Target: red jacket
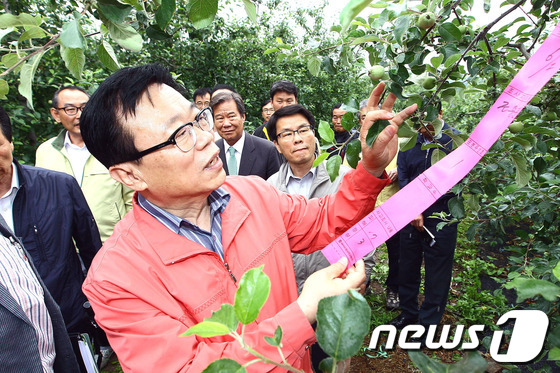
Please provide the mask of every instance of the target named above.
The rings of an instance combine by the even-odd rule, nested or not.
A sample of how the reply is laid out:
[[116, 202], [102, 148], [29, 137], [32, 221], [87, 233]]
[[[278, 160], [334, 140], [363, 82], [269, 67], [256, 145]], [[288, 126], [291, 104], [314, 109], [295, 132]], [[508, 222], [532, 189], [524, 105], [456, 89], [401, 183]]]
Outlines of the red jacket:
[[[359, 165], [358, 170], [347, 173], [337, 194], [308, 201], [304, 198], [281, 193], [258, 177], [228, 177], [223, 187], [232, 196], [222, 215], [222, 234], [225, 264], [217, 254], [169, 230], [138, 206], [135, 195], [133, 210], [121, 221], [94, 260], [83, 288], [93, 307], [98, 323], [105, 330], [125, 372], [200, 372], [210, 363], [220, 358], [231, 358], [242, 364], [255, 359], [229, 336], [212, 338], [178, 337], [189, 327], [208, 317], [224, 303], [233, 304], [237, 285], [226, 269], [226, 262], [237, 282], [247, 270], [262, 265], [271, 282], [271, 293], [256, 322], [246, 327], [244, 336], [248, 344], [265, 356], [281, 362], [277, 349], [264, 342], [264, 336], [273, 336], [278, 324], [283, 330], [283, 353], [290, 365], [311, 372], [308, 348], [315, 340], [314, 332], [295, 300], [298, 296], [290, 251], [311, 252], [324, 247], [374, 208], [376, 196], [388, 181], [373, 177]], [[249, 365], [248, 372], [276, 371], [273, 365], [260, 363]]]

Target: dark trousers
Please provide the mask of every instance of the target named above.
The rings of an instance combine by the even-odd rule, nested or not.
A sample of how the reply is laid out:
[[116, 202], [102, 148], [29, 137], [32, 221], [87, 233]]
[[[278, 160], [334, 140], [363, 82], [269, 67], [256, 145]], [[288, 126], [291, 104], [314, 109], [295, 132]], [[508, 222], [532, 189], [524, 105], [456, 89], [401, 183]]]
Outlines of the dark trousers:
[[385, 242], [387, 247], [388, 255], [388, 263], [389, 269], [387, 279], [385, 285], [392, 290], [397, 292], [399, 288], [399, 267], [400, 245], [400, 232], [398, 232], [390, 238]]
[[[436, 242], [431, 248], [428, 242], [424, 239], [425, 235], [409, 224], [401, 230], [400, 239], [399, 280], [399, 290], [400, 306], [405, 317], [418, 319], [418, 324], [425, 325], [436, 325], [440, 322], [446, 305], [451, 279], [454, 253], [457, 237], [457, 225], [447, 225], [441, 231], [436, 231], [436, 224], [440, 221], [435, 219], [425, 219], [424, 224], [434, 234]], [[425, 287], [424, 291], [425, 299], [420, 308], [418, 306], [418, 297], [421, 278], [421, 267], [423, 258], [425, 266]]]

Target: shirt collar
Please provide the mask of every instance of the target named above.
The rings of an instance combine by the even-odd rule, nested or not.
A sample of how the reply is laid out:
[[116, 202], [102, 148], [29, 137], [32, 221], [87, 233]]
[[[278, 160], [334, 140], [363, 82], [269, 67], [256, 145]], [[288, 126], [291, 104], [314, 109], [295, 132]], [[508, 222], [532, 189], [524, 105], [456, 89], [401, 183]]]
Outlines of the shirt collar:
[[64, 141], [64, 145], [67, 149], [69, 147], [74, 149], [77, 150], [87, 150], [87, 148], [85, 144], [81, 147], [78, 146], [72, 143], [69, 137], [69, 135], [68, 131], [66, 131]]
[[312, 167], [305, 175], [300, 178], [301, 177], [296, 177], [293, 173], [289, 164], [288, 162], [288, 169], [287, 171], [286, 186], [291, 178], [301, 180], [310, 176], [307, 175], [311, 175], [314, 179], [316, 173], [317, 167]]
[[241, 138], [232, 146], [231, 146], [224, 140], [225, 148], [225, 153], [228, 154], [229, 150], [229, 148], [232, 147], [241, 155], [243, 150], [245, 138], [245, 131], [243, 131]]
[[[138, 205], [172, 231], [178, 234], [182, 223], [192, 227], [197, 227], [187, 220], [181, 218], [155, 205], [149, 201], [138, 192]], [[208, 195], [212, 217], [218, 213], [221, 214], [225, 209], [230, 199], [230, 194], [221, 187], [219, 187]]]
[[11, 185], [9, 190], [5, 195], [0, 197], [1, 198], [3, 198], [11, 195], [13, 192], [18, 190], [20, 186], [19, 178], [17, 170], [17, 168], [13, 162], [12, 164], [12, 178]]

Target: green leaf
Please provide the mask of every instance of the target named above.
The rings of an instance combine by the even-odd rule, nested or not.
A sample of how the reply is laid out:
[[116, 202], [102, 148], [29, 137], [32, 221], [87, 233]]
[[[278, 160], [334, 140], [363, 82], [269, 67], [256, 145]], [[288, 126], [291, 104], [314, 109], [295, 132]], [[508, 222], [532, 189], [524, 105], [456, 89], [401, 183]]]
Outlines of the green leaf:
[[356, 290], [350, 290], [348, 293], [322, 299], [319, 302], [317, 314], [317, 325], [316, 334], [318, 343], [324, 351], [338, 361], [344, 360], [356, 354], [359, 350], [363, 343], [364, 338], [369, 331], [371, 315], [371, 310], [365, 298], [359, 294]]
[[437, 118], [439, 114], [440, 110], [440, 108], [435, 105], [429, 105], [426, 109], [426, 114], [425, 121], [430, 122], [431, 122]]
[[322, 152], [314, 161], [312, 167], [316, 167], [326, 159], [328, 158], [329, 154], [328, 152]]
[[448, 201], [448, 207], [451, 213], [455, 218], [460, 219], [464, 218], [465, 216], [465, 209], [464, 207], [463, 198], [456, 196], [455, 196]]
[[327, 164], [326, 166], [331, 182], [333, 182], [337, 178], [339, 174], [339, 170], [342, 163], [342, 159], [340, 155], [334, 155], [327, 160]]
[[524, 156], [517, 154], [513, 153], [509, 155], [515, 164], [516, 168], [516, 184], [522, 187], [528, 184], [532, 176], [530, 170], [528, 169], [528, 165], [527, 161]]
[[272, 346], [282, 348], [282, 342], [281, 344], [282, 334], [282, 327], [278, 326], [273, 337], [265, 336], [264, 338], [266, 342]]
[[105, 40], [102, 40], [101, 44], [98, 46], [97, 53], [99, 59], [101, 63], [112, 71], [114, 71], [120, 68], [120, 65], [117, 58], [115, 53], [110, 43]]
[[442, 159], [446, 156], [446, 153], [440, 149], [436, 149], [432, 152], [431, 159], [431, 164], [432, 166]]
[[522, 277], [518, 277], [505, 284], [505, 288], [510, 289], [514, 288], [517, 292], [517, 302], [520, 303], [527, 299], [540, 295], [548, 301], [556, 301], [560, 295], [560, 287], [546, 280], [524, 278]]
[[431, 58], [430, 60], [433, 67], [436, 69], [440, 66], [443, 61], [444, 57], [443, 54], [440, 54], [436, 56]]
[[0, 79], [0, 99], [6, 99], [6, 95], [8, 94], [9, 90], [9, 86], [7, 82], [4, 79]]
[[173, 16], [176, 10], [176, 0], [162, 0], [160, 5], [155, 14], [155, 19], [157, 24], [161, 30], [164, 30], [169, 23]]
[[127, 5], [115, 0], [99, 0], [97, 4], [99, 10], [103, 15], [106, 18], [112, 22], [117, 23], [123, 23], [130, 13], [133, 8], [131, 5]]
[[341, 126], [348, 131], [352, 130], [354, 126], [354, 121], [355, 117], [354, 113], [350, 112], [348, 112], [344, 114], [341, 119]]
[[64, 61], [67, 68], [72, 74], [76, 79], [80, 79], [85, 65], [85, 56], [83, 50], [79, 48], [66, 48], [61, 44], [61, 55]]
[[221, 336], [229, 334], [229, 328], [225, 325], [221, 323], [217, 322], [208, 321], [204, 321], [189, 328], [187, 331], [179, 336], [187, 336], [196, 335], [204, 338], [208, 338], [217, 336]]
[[2, 64], [3, 64], [8, 68], [12, 67], [14, 65], [20, 60], [20, 55], [19, 57], [17, 53], [7, 53], [9, 54], [4, 54], [1, 59]]
[[239, 322], [235, 314], [234, 307], [230, 304], [223, 304], [219, 310], [213, 312], [209, 318], [205, 318], [204, 321], [190, 328], [180, 336], [198, 335], [204, 337], [208, 337], [228, 334], [233, 332], [237, 329]]
[[18, 86], [18, 91], [21, 95], [27, 99], [28, 106], [33, 110], [32, 84], [34, 76], [40, 61], [45, 52], [40, 52], [25, 63], [22, 68], [20, 74], [20, 83]]
[[208, 365], [201, 373], [245, 373], [246, 369], [241, 365], [237, 362], [231, 359], [224, 358], [215, 361]]
[[120, 0], [122, 3], [131, 5], [132, 6], [137, 10], [140, 11], [145, 11], [145, 9], [143, 5], [143, 2], [141, 2], [138, 0]]
[[143, 40], [139, 33], [131, 26], [126, 24], [119, 24], [108, 21], [104, 23], [107, 28], [112, 39], [123, 48], [136, 52], [140, 51], [142, 48]]
[[376, 120], [369, 129], [366, 138], [366, 143], [369, 147], [373, 147], [372, 146], [378, 136], [390, 123], [388, 120]]
[[553, 272], [554, 276], [560, 281], [560, 263], [559, 261], [555, 267], [554, 266]]
[[155, 40], [167, 40], [171, 38], [172, 36], [157, 27], [157, 25], [150, 25], [146, 30], [146, 34], [150, 39]]
[[448, 372], [453, 372], [457, 373], [462, 372], [477, 373], [481, 373], [485, 372], [488, 363], [486, 361], [477, 351], [467, 351], [461, 361], [453, 364], [446, 364], [430, 358], [420, 350], [409, 350], [408, 352], [409, 356], [416, 366], [423, 372], [443, 373]]
[[59, 40], [61, 45], [67, 48], [72, 49], [84, 49], [85, 45], [85, 39], [80, 28], [80, 26], [77, 19], [74, 19], [63, 24], [62, 29]]
[[444, 40], [451, 43], [461, 41], [462, 37], [462, 34], [460, 30], [453, 23], [449, 22], [448, 22], [440, 25], [439, 24], [438, 31], [440, 35], [441, 35]]
[[308, 69], [312, 75], [316, 77], [319, 75], [321, 67], [322, 61], [316, 56], [310, 56], [307, 62], [307, 65]]
[[382, 40], [376, 35], [371, 34], [373, 35], [369, 35], [362, 37], [355, 38], [351, 43], [351, 45], [355, 45], [364, 43], [379, 42]]
[[220, 323], [224, 325], [228, 328], [229, 332], [235, 332], [239, 324], [239, 320], [237, 318], [235, 313], [234, 306], [230, 304], [223, 304], [219, 310], [213, 312], [210, 318], [206, 318], [205, 321], [208, 321]]
[[41, 27], [35, 26], [30, 26], [32, 27], [28, 27], [26, 31], [19, 37], [18, 42], [20, 43], [26, 40], [33, 39], [38, 39], [43, 38], [47, 36], [46, 32]]
[[333, 143], [334, 139], [334, 132], [330, 126], [326, 121], [322, 120], [321, 120], [319, 124], [318, 130], [320, 137], [324, 142], [329, 143]]
[[558, 347], [554, 347], [549, 351], [548, 356], [548, 360], [556, 361], [560, 360], [560, 348]]
[[350, 0], [340, 13], [340, 23], [342, 27], [342, 31], [346, 31], [349, 26], [355, 17], [374, 0]]
[[256, 12], [256, 7], [253, 1], [247, 0], [243, 0], [245, 10], [249, 18], [253, 23], [257, 23]]
[[484, 0], [484, 10], [486, 13], [490, 13], [489, 12], [491, 8], [491, 0]]
[[268, 298], [270, 291], [270, 280], [267, 275], [263, 272], [263, 266], [259, 266], [261, 267], [249, 269], [242, 277], [239, 283], [239, 287], [236, 292], [234, 304], [235, 313], [239, 320], [241, 322], [246, 325], [251, 323], [256, 320], [262, 307]]
[[444, 65], [446, 68], [451, 66], [457, 62], [461, 58], [461, 54], [459, 53], [455, 54], [454, 54], [448, 57], [445, 62]]
[[400, 45], [402, 45], [402, 39], [404, 35], [408, 30], [410, 26], [411, 19], [411, 15], [403, 15], [398, 17], [395, 23], [394, 31], [393, 32], [397, 42]]
[[209, 26], [215, 18], [218, 8], [218, 0], [189, 0], [187, 7], [189, 19], [190, 19], [196, 29], [200, 29]]
[[361, 147], [361, 142], [359, 139], [355, 139], [351, 141], [348, 144], [345, 157], [347, 161], [350, 166], [351, 167], [355, 169], [360, 159]]
[[331, 357], [328, 357], [324, 359], [319, 363], [319, 370], [323, 373], [329, 373], [333, 371], [334, 361], [335, 360]]
[[478, 195], [472, 194], [470, 194], [467, 198], [467, 204], [472, 211], [477, 212], [480, 210], [480, 206], [479, 199]]
[[40, 15], [36, 16], [31, 15], [26, 13], [22, 13], [16, 16], [12, 14], [8, 13], [3, 13], [5, 14], [0, 15], [0, 28], [4, 29], [12, 27], [35, 26], [40, 26], [42, 22], [42, 18]]

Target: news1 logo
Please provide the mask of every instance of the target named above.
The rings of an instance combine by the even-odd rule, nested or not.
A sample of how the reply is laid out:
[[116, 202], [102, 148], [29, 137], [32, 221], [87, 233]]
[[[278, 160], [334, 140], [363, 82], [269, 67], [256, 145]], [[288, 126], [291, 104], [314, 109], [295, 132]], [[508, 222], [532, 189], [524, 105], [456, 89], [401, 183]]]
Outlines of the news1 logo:
[[[525, 363], [535, 358], [542, 351], [549, 323], [548, 317], [544, 312], [537, 310], [512, 310], [501, 316], [495, 325], [502, 325], [514, 318], [515, 321], [506, 353], [499, 353], [504, 331], [498, 330], [493, 332], [490, 348], [490, 355], [495, 361], [503, 363]], [[448, 341], [450, 332], [450, 325], [443, 325], [439, 341], [435, 342], [436, 326], [432, 324], [428, 329], [425, 342], [427, 349], [443, 349], [450, 350], [458, 348], [465, 330], [465, 325], [456, 325], [455, 334], [452, 341]], [[398, 340], [398, 345], [403, 349], [419, 349], [421, 346], [420, 342], [412, 342], [409, 338], [421, 338], [426, 331], [423, 325], [408, 325], [401, 330]], [[396, 327], [391, 325], [380, 325], [374, 329], [370, 342], [369, 349], [376, 349], [381, 332], [388, 332], [385, 349], [389, 350], [394, 348], [397, 331]], [[480, 344], [478, 333], [483, 332], [485, 325], [472, 325], [467, 330], [470, 342], [462, 343], [461, 349], [466, 350], [477, 348]]]

